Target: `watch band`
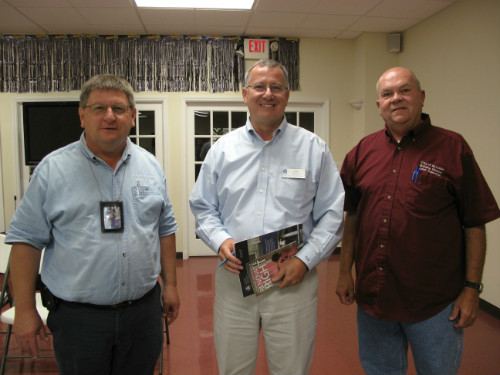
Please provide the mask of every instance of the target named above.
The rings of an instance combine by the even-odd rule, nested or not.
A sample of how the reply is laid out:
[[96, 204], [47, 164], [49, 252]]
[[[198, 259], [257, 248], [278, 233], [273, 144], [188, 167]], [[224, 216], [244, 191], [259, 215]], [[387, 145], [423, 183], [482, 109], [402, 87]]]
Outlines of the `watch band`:
[[483, 284], [481, 283], [476, 283], [468, 281], [465, 281], [464, 284], [465, 287], [467, 287], [475, 289], [480, 293], [483, 291]]

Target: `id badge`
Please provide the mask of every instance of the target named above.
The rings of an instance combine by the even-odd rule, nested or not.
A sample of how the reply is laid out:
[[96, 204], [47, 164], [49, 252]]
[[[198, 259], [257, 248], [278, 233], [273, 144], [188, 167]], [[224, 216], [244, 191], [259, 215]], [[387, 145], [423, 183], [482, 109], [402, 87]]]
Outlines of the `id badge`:
[[102, 232], [123, 232], [124, 228], [123, 213], [123, 202], [119, 201], [100, 201], [101, 224], [101, 228]]

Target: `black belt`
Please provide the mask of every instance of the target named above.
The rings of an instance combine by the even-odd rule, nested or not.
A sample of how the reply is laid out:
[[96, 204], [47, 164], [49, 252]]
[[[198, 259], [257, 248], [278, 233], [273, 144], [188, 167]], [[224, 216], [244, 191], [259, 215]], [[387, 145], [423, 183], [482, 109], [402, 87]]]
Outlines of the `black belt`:
[[130, 306], [139, 303], [143, 301], [153, 294], [156, 288], [160, 286], [158, 282], [151, 290], [144, 295], [138, 299], [134, 300], [129, 300], [121, 302], [116, 304], [108, 305], [101, 305], [89, 303], [76, 302], [63, 300], [56, 297], [59, 303], [69, 306], [76, 307], [80, 307], [97, 309], [102, 310], [112, 310]]

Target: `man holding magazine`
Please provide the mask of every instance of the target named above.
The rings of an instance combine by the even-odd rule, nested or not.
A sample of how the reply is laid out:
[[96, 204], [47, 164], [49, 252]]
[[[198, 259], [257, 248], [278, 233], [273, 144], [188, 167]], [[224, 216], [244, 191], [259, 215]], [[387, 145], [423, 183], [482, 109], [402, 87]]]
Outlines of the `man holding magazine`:
[[[214, 312], [214, 332], [219, 374], [254, 374], [258, 349], [259, 331], [263, 330], [270, 374], [307, 374], [311, 365], [316, 331], [318, 278], [315, 267], [329, 256], [342, 237], [344, 192], [341, 180], [333, 159], [325, 142], [309, 131], [287, 123], [284, 113], [289, 97], [288, 74], [282, 65], [272, 60], [261, 60], [246, 72], [242, 94], [249, 111], [249, 117], [245, 126], [226, 134], [213, 145], [206, 156], [190, 199], [191, 209], [197, 220], [196, 234], [226, 262], [216, 272], [216, 294]], [[233, 254], [236, 242], [279, 230], [295, 224], [303, 224], [304, 245], [297, 254], [282, 265], [279, 272], [273, 279], [277, 286], [260, 295], [243, 296], [238, 275], [244, 268]]]

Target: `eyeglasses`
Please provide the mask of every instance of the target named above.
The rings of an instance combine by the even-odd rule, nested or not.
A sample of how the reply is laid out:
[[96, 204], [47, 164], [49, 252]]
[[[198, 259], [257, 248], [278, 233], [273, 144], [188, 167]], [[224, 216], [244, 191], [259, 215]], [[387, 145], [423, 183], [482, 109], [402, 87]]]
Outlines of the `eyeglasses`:
[[248, 85], [247, 87], [251, 88], [257, 92], [262, 93], [266, 92], [269, 88], [273, 94], [276, 94], [284, 92], [289, 89], [288, 88], [280, 85], [275, 84], [268, 86], [267, 86], [263, 84], [256, 84], [252, 85]]
[[107, 111], [110, 107], [114, 115], [122, 115], [126, 113], [130, 107], [130, 106], [123, 104], [104, 105], [104, 104], [95, 103], [95, 104], [85, 106], [84, 108], [90, 108], [91, 113], [95, 115], [104, 115]]

